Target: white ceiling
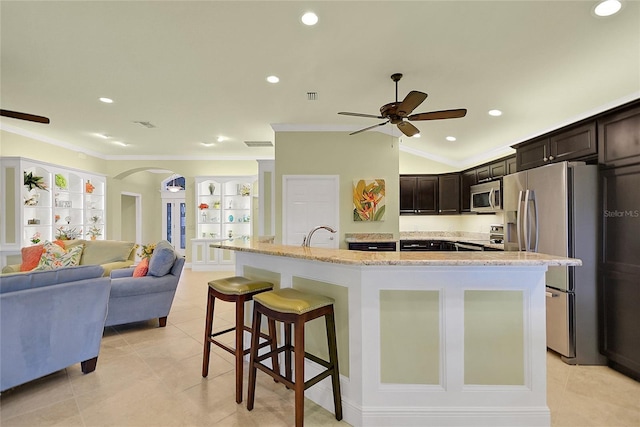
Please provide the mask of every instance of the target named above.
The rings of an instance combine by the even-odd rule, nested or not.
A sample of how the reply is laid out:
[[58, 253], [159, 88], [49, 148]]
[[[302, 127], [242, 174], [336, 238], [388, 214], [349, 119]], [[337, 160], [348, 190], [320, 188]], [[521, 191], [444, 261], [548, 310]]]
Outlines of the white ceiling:
[[[621, 12], [607, 19], [593, 16], [594, 1], [279, 1], [124, 1], [0, 2], [1, 23], [1, 108], [50, 117], [49, 126], [2, 117], [3, 129], [42, 137], [103, 158], [273, 158], [273, 148], [246, 148], [244, 141], [274, 141], [274, 129], [351, 131], [375, 124], [381, 120], [336, 115], [339, 110], [378, 115], [379, 106], [395, 100], [395, 89], [389, 75], [400, 71], [399, 99], [414, 89], [430, 95], [413, 113], [454, 108], [468, 108], [466, 118], [413, 123], [421, 130], [422, 138], [401, 138], [404, 149], [460, 167], [506, 154], [507, 146], [640, 96], [640, 1], [626, 1]], [[319, 14], [319, 23], [311, 28], [300, 23], [300, 16], [310, 9]], [[101, 132], [130, 145], [124, 148], [94, 135]], [[206, 148], [200, 142], [213, 143], [220, 134], [230, 139]], [[498, 119], [486, 115], [492, 107], [505, 111]], [[264, 78], [274, 73], [282, 79], [275, 85], [267, 83]], [[149, 130], [133, 121], [149, 121], [158, 127]], [[109, 105], [98, 102], [98, 97], [111, 97], [116, 101]], [[308, 102], [306, 92], [318, 92], [318, 100]], [[396, 127], [390, 124], [378, 129], [389, 132]], [[458, 137], [456, 142], [445, 141], [447, 135]], [[352, 138], [366, 138], [366, 132]]]

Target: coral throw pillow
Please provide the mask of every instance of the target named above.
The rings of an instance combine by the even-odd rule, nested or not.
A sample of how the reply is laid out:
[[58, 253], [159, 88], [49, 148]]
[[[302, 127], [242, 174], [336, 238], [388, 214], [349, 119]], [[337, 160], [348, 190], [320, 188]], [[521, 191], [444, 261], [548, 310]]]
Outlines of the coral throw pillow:
[[141, 260], [141, 261], [135, 268], [133, 273], [133, 277], [142, 277], [146, 276], [149, 268], [149, 258], [145, 258]]
[[37, 266], [42, 254], [45, 246], [42, 244], [21, 248], [22, 259], [22, 263], [20, 267], [21, 272], [33, 270]]
[[54, 243], [48, 242], [44, 242], [44, 249], [38, 264], [34, 270], [50, 270], [59, 268], [75, 266], [79, 265], [80, 259], [82, 254], [83, 246], [79, 245], [72, 248], [67, 251]]

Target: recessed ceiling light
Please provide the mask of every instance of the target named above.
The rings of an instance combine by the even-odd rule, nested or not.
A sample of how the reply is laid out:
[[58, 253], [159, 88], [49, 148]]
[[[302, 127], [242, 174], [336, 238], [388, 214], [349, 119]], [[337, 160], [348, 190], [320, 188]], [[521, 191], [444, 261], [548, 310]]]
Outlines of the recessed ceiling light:
[[306, 25], [311, 26], [315, 25], [318, 21], [318, 17], [315, 13], [311, 12], [307, 12], [301, 17], [301, 21]]
[[125, 143], [120, 141], [112, 141], [114, 144], [119, 145], [123, 147], [125, 147], [129, 145]]
[[452, 136], [448, 136], [447, 135], [446, 140], [451, 142], [456, 141], [456, 138]]
[[622, 5], [619, 0], [603, 0], [594, 7], [594, 13], [598, 16], [605, 17], [610, 16], [616, 13], [621, 9]]
[[494, 109], [489, 111], [488, 110], [488, 114], [495, 117], [503, 115], [501, 110]]
[[202, 143], [199, 143], [205, 147], [211, 147], [215, 145], [215, 143], [211, 143], [201, 142]]
[[111, 137], [107, 134], [95, 133], [95, 136], [99, 137], [103, 139], [108, 139]]
[[421, 136], [421, 134], [419, 133], [414, 134], [412, 137], [415, 138], [420, 138]]
[[270, 83], [277, 83], [279, 82], [279, 78], [277, 76], [273, 75], [269, 76], [265, 79]]
[[222, 142], [226, 140], [227, 138], [223, 136], [218, 136], [217, 138], [217, 142]]
[[104, 97], [100, 97], [99, 100], [104, 103], [113, 103], [114, 101], [112, 99]]

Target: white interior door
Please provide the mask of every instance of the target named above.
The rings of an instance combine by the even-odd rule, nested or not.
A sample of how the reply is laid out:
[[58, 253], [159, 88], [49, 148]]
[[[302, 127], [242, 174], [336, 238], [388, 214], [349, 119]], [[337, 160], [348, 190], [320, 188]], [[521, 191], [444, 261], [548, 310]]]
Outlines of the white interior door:
[[162, 200], [162, 238], [170, 242], [178, 254], [185, 256], [186, 240], [186, 205], [184, 195], [180, 194], [181, 197], [176, 197], [172, 194], [163, 195]]
[[313, 235], [311, 246], [316, 247], [339, 248], [339, 175], [288, 175], [283, 177], [283, 244], [290, 245], [301, 245], [304, 238], [312, 228], [322, 225], [330, 226], [338, 232], [332, 233], [325, 230], [319, 230]]

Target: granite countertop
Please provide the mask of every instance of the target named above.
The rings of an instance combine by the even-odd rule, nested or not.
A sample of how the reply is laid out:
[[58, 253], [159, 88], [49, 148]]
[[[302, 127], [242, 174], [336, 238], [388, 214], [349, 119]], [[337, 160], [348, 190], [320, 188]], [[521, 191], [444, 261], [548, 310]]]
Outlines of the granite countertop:
[[351, 251], [344, 249], [311, 248], [298, 246], [279, 245], [259, 242], [255, 240], [241, 239], [234, 239], [221, 242], [210, 243], [211, 247], [276, 256], [287, 257], [342, 264], [378, 266], [391, 265], [416, 266], [532, 266], [548, 265], [561, 266], [575, 266], [582, 265], [581, 260], [543, 254], [527, 252], [474, 251], [462, 252], [379, 252]]

